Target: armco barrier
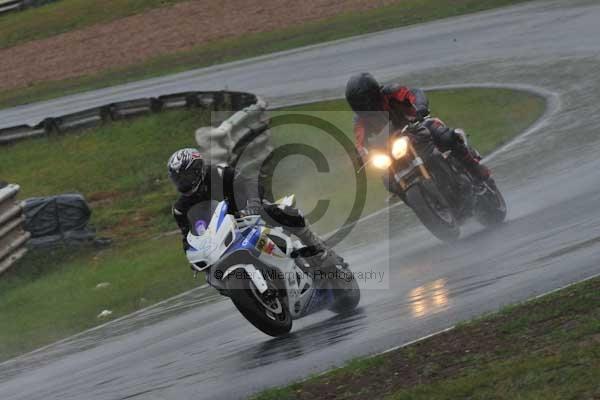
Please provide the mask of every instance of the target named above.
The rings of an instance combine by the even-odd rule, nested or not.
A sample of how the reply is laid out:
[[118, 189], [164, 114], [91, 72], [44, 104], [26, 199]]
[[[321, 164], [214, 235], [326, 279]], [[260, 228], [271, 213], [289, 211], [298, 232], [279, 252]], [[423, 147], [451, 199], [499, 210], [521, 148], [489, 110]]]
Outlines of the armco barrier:
[[43, 5], [49, 3], [57, 1], [58, 0], [0, 0], [0, 14], [7, 13], [12, 11], [16, 11], [23, 10], [30, 7], [35, 7]]
[[27, 250], [24, 246], [30, 237], [29, 233], [23, 231], [22, 226], [24, 219], [22, 205], [16, 202], [16, 196], [20, 188], [18, 185], [9, 185], [0, 189], [0, 274], [4, 273], [18, 260], [26, 254]]
[[75, 131], [82, 128], [99, 125], [104, 123], [152, 113], [156, 113], [166, 110], [178, 108], [202, 108], [214, 111], [237, 111], [255, 104], [259, 101], [255, 95], [242, 92], [216, 91], [212, 92], [203, 92], [191, 91], [152, 98], [133, 99], [126, 101], [107, 104], [93, 109], [84, 110], [61, 116], [48, 117], [34, 126], [24, 125], [5, 128], [0, 128], [0, 145], [13, 143], [18, 141], [46, 135], [63, 134]]
[[22, 1], [20, 0], [0, 0], [0, 14], [9, 12], [11, 11], [20, 10], [22, 6]]
[[[187, 92], [143, 99], [137, 99], [110, 104], [61, 116], [47, 118], [34, 126], [24, 125], [0, 129], [0, 144], [7, 144], [43, 135], [64, 134], [86, 127], [126, 118], [178, 108], [201, 108], [213, 111], [213, 126], [199, 129], [196, 133], [197, 140], [205, 154], [215, 162], [235, 163], [237, 168], [248, 173], [260, 173], [260, 166], [271, 151], [269, 125], [266, 102], [252, 94], [240, 92], [218, 91], [216, 92]], [[19, 189], [18, 185], [9, 185], [0, 189], [0, 274], [5, 271], [27, 252], [25, 245], [31, 235], [22, 229], [23, 217], [21, 204], [14, 202]]]

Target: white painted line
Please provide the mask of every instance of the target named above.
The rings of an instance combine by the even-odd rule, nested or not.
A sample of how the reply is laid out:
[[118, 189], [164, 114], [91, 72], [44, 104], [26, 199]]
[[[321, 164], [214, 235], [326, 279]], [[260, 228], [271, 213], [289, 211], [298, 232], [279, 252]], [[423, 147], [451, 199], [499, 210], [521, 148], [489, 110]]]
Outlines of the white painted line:
[[600, 273], [584, 278], [580, 280], [566, 285], [549, 291], [533, 297], [523, 302], [534, 300], [535, 300], [540, 298], [554, 293], [568, 288], [581, 283], [600, 277]]
[[405, 343], [401, 345], [393, 347], [371, 356], [369, 357], [374, 357], [401, 349], [428, 339], [446, 332], [448, 332], [456, 328], [456, 325], [454, 325], [444, 329], [411, 341]]

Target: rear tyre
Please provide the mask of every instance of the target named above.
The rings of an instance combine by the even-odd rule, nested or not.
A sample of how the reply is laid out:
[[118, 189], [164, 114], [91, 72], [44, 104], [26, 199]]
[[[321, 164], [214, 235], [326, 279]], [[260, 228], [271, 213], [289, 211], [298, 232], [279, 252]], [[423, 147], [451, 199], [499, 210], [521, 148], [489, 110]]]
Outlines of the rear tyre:
[[343, 281], [334, 283], [334, 293], [335, 299], [333, 304], [329, 309], [333, 312], [340, 314], [349, 312], [355, 309], [359, 304], [361, 296], [360, 289], [353, 274], [352, 274], [350, 270], [340, 271], [342, 277], [348, 277], [346, 278], [339, 278]]
[[232, 301], [240, 313], [253, 325], [265, 334], [276, 337], [289, 333], [292, 327], [292, 319], [286, 303], [280, 295], [278, 290], [270, 287], [264, 294], [260, 294], [251, 280], [245, 273], [245, 277], [241, 279], [230, 279], [227, 283], [227, 288]]
[[489, 187], [486, 193], [479, 198], [476, 209], [475, 216], [479, 223], [486, 227], [492, 227], [503, 223], [507, 214], [507, 208], [505, 200], [502, 194], [492, 179], [491, 178], [487, 184]]
[[460, 235], [460, 227], [453, 215], [449, 206], [435, 185], [430, 181], [425, 181], [414, 185], [407, 190], [406, 195], [407, 204], [411, 207], [419, 219], [428, 230], [441, 241], [450, 242], [457, 240]]

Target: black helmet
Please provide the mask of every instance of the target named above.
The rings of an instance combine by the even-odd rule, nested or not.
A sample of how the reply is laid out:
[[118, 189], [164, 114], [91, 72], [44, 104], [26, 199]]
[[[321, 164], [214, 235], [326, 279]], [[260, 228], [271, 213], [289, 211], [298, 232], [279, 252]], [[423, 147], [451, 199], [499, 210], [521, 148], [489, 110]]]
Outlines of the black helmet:
[[205, 175], [205, 164], [200, 153], [196, 149], [190, 148], [186, 148], [177, 151], [170, 157], [167, 165], [170, 178], [180, 193], [185, 195], [189, 195], [194, 193], [202, 183]]
[[361, 73], [352, 76], [349, 80], [346, 87], [346, 99], [353, 111], [360, 114], [362, 112], [368, 112], [381, 111], [383, 104], [383, 98], [380, 85], [374, 77], [369, 73]]

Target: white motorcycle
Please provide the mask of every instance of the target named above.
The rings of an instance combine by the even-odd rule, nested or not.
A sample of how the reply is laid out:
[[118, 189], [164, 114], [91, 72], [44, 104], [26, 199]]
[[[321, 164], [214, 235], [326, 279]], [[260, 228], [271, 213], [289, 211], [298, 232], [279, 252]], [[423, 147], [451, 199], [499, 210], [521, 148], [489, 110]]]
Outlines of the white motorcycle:
[[[187, 215], [193, 227], [187, 238], [190, 248], [187, 252], [187, 258], [196, 272], [205, 271], [207, 283], [224, 295], [229, 297], [242, 315], [258, 329], [271, 336], [286, 335], [292, 329], [292, 321], [324, 309], [339, 313], [347, 312], [356, 308], [360, 300], [360, 290], [352, 272], [347, 268], [340, 267], [319, 271], [313, 271], [304, 258], [311, 256], [310, 251], [300, 241], [285, 233], [283, 229], [267, 227], [260, 216], [251, 216], [236, 218], [228, 212], [228, 202], [207, 201], [194, 206]], [[276, 203], [281, 207], [294, 205], [294, 196], [288, 196]]]

